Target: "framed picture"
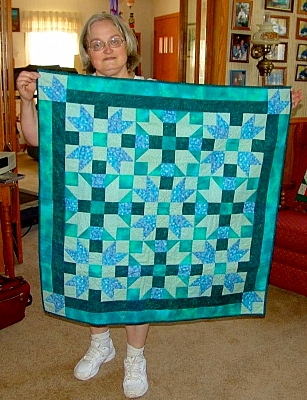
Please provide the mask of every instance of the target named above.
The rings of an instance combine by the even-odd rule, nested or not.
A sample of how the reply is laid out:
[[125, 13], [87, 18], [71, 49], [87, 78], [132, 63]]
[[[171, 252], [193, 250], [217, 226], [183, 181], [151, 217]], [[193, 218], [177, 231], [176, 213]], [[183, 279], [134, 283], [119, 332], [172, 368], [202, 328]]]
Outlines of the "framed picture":
[[292, 12], [293, 10], [293, 6], [294, 0], [265, 0], [265, 9], [270, 10], [283, 11]]
[[286, 67], [274, 67], [269, 76], [267, 76], [263, 77], [263, 86], [276, 86], [274, 85], [282, 86], [286, 85]]
[[295, 80], [298, 81], [303, 81], [307, 82], [307, 65], [297, 65]]
[[246, 84], [246, 71], [244, 70], [231, 70], [230, 73], [230, 85], [233, 86], [245, 86]]
[[267, 58], [272, 61], [277, 62], [287, 62], [288, 43], [284, 42], [283, 42], [276, 45], [275, 45], [271, 52], [271, 53], [268, 54]]
[[307, 40], [307, 19], [301, 18], [297, 18], [296, 36], [296, 39]]
[[289, 27], [290, 17], [286, 16], [272, 15], [270, 17], [270, 22], [272, 23], [274, 32], [278, 33], [279, 37], [282, 38], [288, 38], [289, 36]]
[[298, 44], [297, 53], [296, 61], [307, 61], [307, 44]]
[[232, 29], [239, 30], [250, 30], [251, 28], [251, 20], [253, 4], [253, 1], [247, 1], [243, 2], [234, 0], [233, 3]]
[[12, 32], [20, 32], [20, 17], [19, 8], [13, 8], [11, 9], [12, 21]]
[[248, 62], [249, 60], [249, 52], [251, 35], [241, 34], [236, 34], [232, 33], [231, 36], [230, 60], [232, 62]]
[[307, 1], [305, 0], [298, 0], [297, 7], [297, 13], [302, 14], [307, 14]]

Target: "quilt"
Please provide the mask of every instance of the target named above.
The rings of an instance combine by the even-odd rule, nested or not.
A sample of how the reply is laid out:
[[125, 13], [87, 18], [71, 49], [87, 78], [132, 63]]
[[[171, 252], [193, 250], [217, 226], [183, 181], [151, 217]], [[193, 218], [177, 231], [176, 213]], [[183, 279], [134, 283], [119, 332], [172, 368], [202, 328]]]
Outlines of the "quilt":
[[41, 281], [43, 304], [46, 312], [96, 326], [179, 321], [265, 314], [267, 290], [286, 141], [291, 107], [290, 87], [244, 87], [200, 85], [98, 77], [46, 71], [40, 71], [41, 77], [38, 82], [40, 185], [39, 202], [40, 208], [39, 244]]

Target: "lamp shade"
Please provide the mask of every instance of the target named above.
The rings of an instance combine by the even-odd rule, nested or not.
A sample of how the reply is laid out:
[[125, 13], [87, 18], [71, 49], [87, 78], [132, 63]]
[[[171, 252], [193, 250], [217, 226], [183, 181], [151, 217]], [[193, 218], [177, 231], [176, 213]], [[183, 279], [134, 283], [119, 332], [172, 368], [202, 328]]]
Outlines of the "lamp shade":
[[261, 45], [259, 46], [265, 45], [270, 46], [278, 44], [280, 42], [278, 34], [274, 32], [272, 23], [268, 22], [264, 22], [263, 24], [258, 24], [257, 26], [259, 27], [259, 31], [254, 34], [252, 39], [252, 43], [255, 45]]
[[126, 2], [127, 6], [131, 8], [133, 5], [134, 7], [134, 0], [127, 0]]

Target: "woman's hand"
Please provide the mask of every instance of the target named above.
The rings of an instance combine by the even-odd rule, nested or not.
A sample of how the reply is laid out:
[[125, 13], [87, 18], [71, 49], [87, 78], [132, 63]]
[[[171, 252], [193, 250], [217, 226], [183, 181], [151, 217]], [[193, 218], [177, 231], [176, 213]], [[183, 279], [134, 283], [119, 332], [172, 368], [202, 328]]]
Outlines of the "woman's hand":
[[36, 72], [28, 71], [22, 71], [17, 78], [16, 83], [17, 88], [19, 92], [22, 101], [32, 101], [34, 97], [34, 94], [36, 90], [36, 81], [40, 76], [40, 74]]
[[297, 107], [297, 106], [303, 98], [301, 89], [297, 91], [293, 89], [291, 89], [292, 101], [292, 107], [293, 109]]

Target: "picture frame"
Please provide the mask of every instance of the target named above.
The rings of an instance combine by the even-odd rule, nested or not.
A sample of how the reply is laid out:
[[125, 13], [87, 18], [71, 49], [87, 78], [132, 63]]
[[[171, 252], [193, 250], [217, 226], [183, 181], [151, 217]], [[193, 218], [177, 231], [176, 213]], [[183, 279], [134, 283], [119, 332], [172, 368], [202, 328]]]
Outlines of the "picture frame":
[[273, 69], [270, 74], [271, 75], [265, 76], [263, 78], [263, 83], [262, 81], [263, 86], [285, 86], [287, 81], [287, 68], [285, 67], [275, 67], [275, 65]]
[[253, 1], [240, 1], [234, 0], [233, 3], [232, 27], [232, 29], [237, 30], [251, 30], [251, 22], [253, 6]]
[[264, 8], [267, 10], [283, 11], [288, 12], [292, 12], [293, 10], [293, 6], [294, 0], [265, 0], [265, 4]]
[[279, 37], [282, 38], [289, 38], [289, 30], [290, 18], [289, 16], [271, 15], [270, 16], [270, 22], [272, 23], [274, 32], [278, 33]]
[[12, 32], [20, 32], [20, 15], [19, 8], [13, 8], [11, 9], [12, 21]]
[[245, 86], [246, 84], [246, 70], [230, 70], [230, 86]]
[[307, 44], [298, 44], [296, 60], [299, 61], [307, 61]]
[[249, 58], [250, 46], [251, 35], [243, 34], [233, 33], [231, 34], [230, 55], [230, 62], [236, 62], [247, 63], [249, 62]]
[[275, 45], [271, 52], [271, 53], [268, 54], [267, 58], [272, 61], [277, 62], [287, 62], [288, 47], [288, 43], [286, 42], [282, 42], [277, 45]]
[[297, 5], [297, 13], [300, 14], [306, 14], [307, 16], [307, 1], [305, 0], [298, 0]]
[[296, 70], [295, 81], [306, 82], [307, 82], [307, 65], [298, 64]]
[[307, 19], [305, 18], [297, 18], [296, 35], [296, 39], [305, 40], [307, 40]]

